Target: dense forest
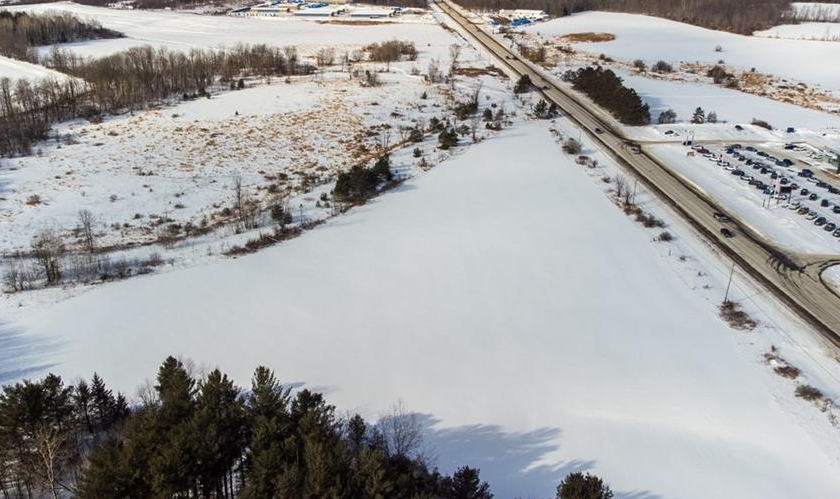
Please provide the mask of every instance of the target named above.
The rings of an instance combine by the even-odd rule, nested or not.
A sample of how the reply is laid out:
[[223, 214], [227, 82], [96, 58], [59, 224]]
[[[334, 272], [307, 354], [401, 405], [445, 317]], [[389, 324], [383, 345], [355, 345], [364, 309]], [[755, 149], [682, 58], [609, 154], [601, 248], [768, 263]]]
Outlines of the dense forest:
[[32, 51], [34, 47], [53, 44], [105, 38], [117, 38], [125, 35], [103, 27], [95, 20], [82, 20], [73, 14], [56, 12], [37, 15], [33, 15], [21, 12], [0, 11], [0, 55], [18, 59], [36, 62], [37, 58]]
[[584, 93], [597, 104], [611, 112], [622, 123], [635, 126], [649, 124], [651, 119], [648, 105], [643, 103], [635, 90], [624, 86], [622, 79], [611, 70], [596, 66], [590, 66], [574, 71], [567, 71], [564, 75], [565, 80], [571, 82], [574, 88]]
[[314, 71], [314, 66], [301, 61], [293, 47], [279, 48], [262, 45], [238, 45], [226, 51], [195, 50], [185, 53], [143, 46], [98, 59], [82, 59], [67, 51], [54, 50], [40, 62], [74, 78], [61, 81], [49, 78], [34, 82], [19, 80], [0, 79], [0, 156], [29, 153], [32, 144], [47, 137], [51, 124], [73, 118], [97, 119], [102, 114], [138, 109], [175, 95], [185, 99], [209, 96], [205, 90], [215, 84], [225, 84], [244, 76], [283, 76], [309, 74]]
[[[0, 400], [0, 492], [4, 499], [60, 498], [69, 495], [80, 499], [170, 499], [183, 498], [222, 499], [492, 499], [493, 495], [477, 469], [465, 466], [446, 476], [433, 467], [424, 452], [423, 428], [418, 416], [397, 405], [373, 425], [358, 415], [339, 416], [322, 395], [303, 388], [295, 392], [279, 382], [272, 371], [262, 366], [255, 369], [249, 391], [239, 388], [217, 368], [197, 378], [186, 363], [169, 356], [160, 367], [154, 383], [140, 389], [140, 403], [130, 408], [123, 397], [110, 391], [100, 377], [68, 386], [56, 375], [4, 387]], [[597, 477], [575, 473], [566, 476], [557, 487], [558, 499], [611, 499], [612, 491]]]

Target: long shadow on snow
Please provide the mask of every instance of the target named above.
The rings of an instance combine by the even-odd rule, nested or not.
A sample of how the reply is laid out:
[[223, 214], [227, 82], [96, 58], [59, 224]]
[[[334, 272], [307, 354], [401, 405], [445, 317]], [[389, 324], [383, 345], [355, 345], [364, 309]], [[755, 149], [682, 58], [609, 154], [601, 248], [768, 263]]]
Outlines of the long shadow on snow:
[[557, 441], [562, 435], [560, 428], [545, 428], [524, 432], [508, 432], [498, 425], [469, 425], [451, 428], [435, 429], [440, 420], [428, 415], [418, 415], [424, 428], [424, 443], [428, 447], [427, 451], [444, 472], [451, 472], [460, 466], [466, 465], [479, 468], [483, 477], [489, 481], [494, 495], [500, 499], [520, 497], [530, 492], [539, 494], [533, 497], [553, 497], [558, 483], [568, 473], [591, 470], [595, 464], [595, 460], [574, 460], [548, 464], [537, 464], [546, 454], [558, 449]]
[[[440, 420], [430, 415], [417, 414], [424, 429], [424, 443], [427, 447], [426, 452], [443, 471], [449, 473], [464, 465], [480, 468], [483, 477], [487, 479], [496, 498], [500, 499], [523, 498], [546, 498], [555, 496], [557, 484], [569, 473], [592, 471], [597, 461], [576, 459], [552, 463], [538, 464], [549, 453], [559, 449], [558, 441], [562, 438], [562, 430], [558, 428], [545, 428], [524, 432], [509, 432], [497, 425], [468, 425], [451, 428], [435, 429]], [[648, 491], [615, 491], [615, 499], [662, 499], [660, 496]], [[608, 483], [610, 477], [603, 477]]]
[[0, 323], [0, 385], [6, 384], [18, 381], [26, 376], [42, 374], [57, 364], [44, 362], [59, 344], [42, 337], [25, 336], [18, 330], [6, 323]]

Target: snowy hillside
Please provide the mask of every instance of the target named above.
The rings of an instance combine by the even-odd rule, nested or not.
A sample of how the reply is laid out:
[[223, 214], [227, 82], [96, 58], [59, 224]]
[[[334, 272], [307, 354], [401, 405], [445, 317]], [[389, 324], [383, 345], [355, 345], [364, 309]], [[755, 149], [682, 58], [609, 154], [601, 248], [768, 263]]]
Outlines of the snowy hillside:
[[716, 316], [727, 274], [688, 230], [676, 225], [677, 243], [652, 242], [653, 234], [626, 217], [607, 197], [597, 169], [590, 176], [561, 152], [543, 125], [521, 126], [476, 146], [387, 195], [297, 239], [245, 258], [105, 286], [75, 298], [25, 313], [19, 321], [0, 325], [0, 336], [10, 347], [2, 352], [4, 381], [54, 371], [72, 378], [96, 370], [118, 388], [130, 390], [168, 354], [184, 355], [205, 366], [222, 365], [240, 383], [246, 383], [252, 367], [260, 362], [277, 370], [283, 379], [326, 391], [339, 408], [374, 416], [400, 397], [425, 416], [427, 438], [444, 469], [465, 461], [480, 467], [498, 497], [548, 497], [565, 472], [588, 469], [608, 477], [619, 498], [705, 499], [722, 496], [749, 499], [829, 498], [840, 486], [840, 435], [816, 408], [793, 397], [792, 383], [773, 374], [761, 357], [777, 343], [809, 375], [831, 379], [839, 374], [805, 332], [791, 332], [791, 319], [752, 299], [755, 290], [737, 279], [735, 292], [767, 325], [752, 333], [733, 331]]
[[38, 79], [50, 77], [58, 79], [68, 78], [64, 74], [48, 69], [42, 66], [0, 56], [0, 78], [8, 78], [13, 80], [22, 78], [29, 79]]
[[[601, 12], [586, 12], [525, 27], [525, 31], [551, 37], [570, 33], [591, 32], [602, 32], [614, 34], [617, 39], [606, 42], [591, 42], [574, 44], [576, 48], [626, 60], [641, 59], [649, 63], [661, 60], [677, 62], [681, 61], [714, 64], [723, 59], [727, 64], [746, 70], [753, 68], [760, 72], [797, 79], [812, 84], [819, 84], [831, 89], [840, 90], [840, 74], [835, 65], [826, 62], [840, 59], [840, 44], [800, 40], [780, 40], [745, 36], [711, 30], [659, 18], [639, 15]], [[721, 52], [714, 51], [718, 45], [722, 48]]]

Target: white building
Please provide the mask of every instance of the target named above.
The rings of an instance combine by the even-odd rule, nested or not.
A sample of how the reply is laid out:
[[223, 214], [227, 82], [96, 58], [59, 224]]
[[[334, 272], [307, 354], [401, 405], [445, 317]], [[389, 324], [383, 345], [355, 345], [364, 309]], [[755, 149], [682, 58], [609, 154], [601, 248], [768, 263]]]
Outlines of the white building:
[[499, 10], [499, 16], [513, 21], [523, 19], [533, 21], [546, 20], [549, 16], [544, 11], [540, 10], [518, 9], [513, 10]]

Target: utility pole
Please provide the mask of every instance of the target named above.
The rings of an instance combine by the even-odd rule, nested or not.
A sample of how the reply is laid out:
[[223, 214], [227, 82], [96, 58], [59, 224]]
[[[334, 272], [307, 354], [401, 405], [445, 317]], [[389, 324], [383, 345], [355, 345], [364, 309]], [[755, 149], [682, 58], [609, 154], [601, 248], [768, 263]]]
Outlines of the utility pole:
[[730, 273], [727, 286], [726, 288], [724, 300], [724, 304], [728, 302], [728, 296], [730, 289], [734, 273], [735, 265], [735, 263], [733, 262]]

